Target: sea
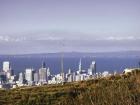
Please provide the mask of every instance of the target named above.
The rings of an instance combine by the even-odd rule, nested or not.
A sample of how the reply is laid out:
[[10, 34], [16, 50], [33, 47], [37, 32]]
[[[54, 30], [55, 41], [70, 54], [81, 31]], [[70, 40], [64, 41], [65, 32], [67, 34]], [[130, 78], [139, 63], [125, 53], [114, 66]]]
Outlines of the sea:
[[[115, 72], [120, 73], [122, 73], [125, 68], [135, 68], [139, 67], [139, 65], [140, 57], [128, 57], [130, 56], [124, 57], [114, 57], [116, 56], [110, 57], [93, 57], [87, 56], [77, 57], [65, 56], [67, 57], [63, 57], [63, 60], [64, 72], [67, 73], [69, 68], [70, 69], [73, 71], [77, 71], [78, 69], [79, 61], [81, 58], [82, 62], [82, 69], [84, 70], [88, 70], [89, 67], [92, 62], [92, 61], [96, 61], [97, 68], [97, 72], [101, 72], [108, 71], [111, 73]], [[36, 70], [40, 70], [38, 69], [41, 68], [42, 62], [45, 62], [48, 69], [49, 67], [50, 69], [51, 74], [57, 74], [61, 72], [61, 63], [62, 57], [60, 56], [51, 57], [43, 56], [28, 56], [24, 55], [26, 56], [0, 56], [0, 70], [2, 70], [2, 62], [5, 61], [9, 61], [11, 64], [12, 69], [13, 69], [15, 74], [17, 74], [21, 72], [24, 72], [26, 68], [32, 68]]]

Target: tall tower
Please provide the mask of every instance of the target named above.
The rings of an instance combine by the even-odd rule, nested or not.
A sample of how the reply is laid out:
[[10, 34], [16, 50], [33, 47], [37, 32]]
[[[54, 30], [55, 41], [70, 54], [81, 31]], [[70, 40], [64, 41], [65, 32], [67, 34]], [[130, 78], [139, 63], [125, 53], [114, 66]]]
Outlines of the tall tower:
[[47, 71], [47, 76], [50, 76], [51, 75], [50, 70], [50, 68], [48, 68]]
[[63, 60], [63, 53], [61, 56], [61, 70], [62, 82], [62, 86], [64, 83], [64, 73]]
[[90, 67], [93, 73], [96, 74], [96, 62], [94, 61], [92, 61], [92, 63]]
[[42, 68], [46, 68], [46, 64], [43, 60], [42, 64]]
[[82, 70], [82, 66], [81, 59], [80, 57], [79, 66], [79, 72], [83, 71]]

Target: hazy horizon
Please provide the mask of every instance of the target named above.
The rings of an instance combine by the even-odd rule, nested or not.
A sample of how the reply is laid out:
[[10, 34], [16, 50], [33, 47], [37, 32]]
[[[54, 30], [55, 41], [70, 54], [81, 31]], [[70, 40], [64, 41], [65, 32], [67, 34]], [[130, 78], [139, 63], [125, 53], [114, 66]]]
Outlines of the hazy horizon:
[[34, 0], [22, 0], [24, 1], [18, 0], [0, 0], [0, 54], [20, 54], [43, 53], [68, 52], [106, 52], [129, 51], [140, 51], [140, 29], [139, 31], [140, 24], [140, 1], [138, 0], [85, 0], [69, 0], [71, 1], [61, 0], [58, 1], [54, 0], [40, 0], [42, 1]]

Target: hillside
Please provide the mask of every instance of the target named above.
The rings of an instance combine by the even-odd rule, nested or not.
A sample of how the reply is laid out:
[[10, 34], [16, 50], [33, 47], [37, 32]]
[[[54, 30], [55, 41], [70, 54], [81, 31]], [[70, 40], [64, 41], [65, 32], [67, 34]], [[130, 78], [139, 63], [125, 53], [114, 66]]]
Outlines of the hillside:
[[[120, 51], [116, 52], [63, 52], [63, 54], [64, 57], [140, 57], [139, 52], [140, 54], [140, 51]], [[8, 58], [6, 57], [10, 58], [14, 57], [19, 58], [27, 58], [25, 57], [29, 58], [34, 57], [40, 58], [49, 57], [61, 57], [62, 53], [62, 52], [58, 52], [54, 53], [37, 53], [33, 54], [35, 53], [31, 54], [24, 54], [8, 55], [0, 55], [0, 57], [1, 57]]]
[[133, 74], [110, 76], [112, 77], [98, 79], [94, 80], [83, 81], [75, 83], [68, 83], [63, 85], [52, 85], [37, 87], [25, 87], [9, 90], [0, 90], [0, 105], [140, 105], [140, 74], [139, 69], [132, 73]]

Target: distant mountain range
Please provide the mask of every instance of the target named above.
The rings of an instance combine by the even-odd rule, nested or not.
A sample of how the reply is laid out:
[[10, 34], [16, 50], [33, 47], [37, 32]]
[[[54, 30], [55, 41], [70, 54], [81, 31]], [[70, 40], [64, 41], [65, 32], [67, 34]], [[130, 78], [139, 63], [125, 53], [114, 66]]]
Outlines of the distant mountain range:
[[61, 53], [63, 52], [53, 53], [46, 53], [32, 54], [28, 54], [14, 55], [0, 55], [0, 57], [61, 57], [63, 54], [63, 57], [140, 57], [140, 51], [121, 51], [119, 52], [98, 52], [94, 53], [88, 52], [65, 52]]

